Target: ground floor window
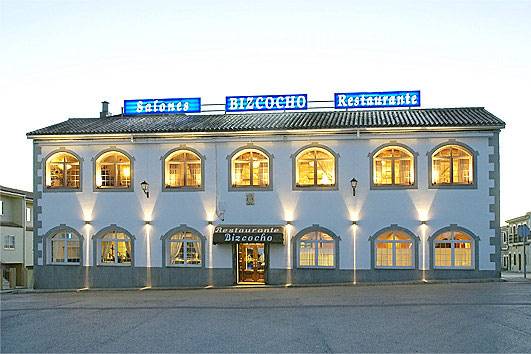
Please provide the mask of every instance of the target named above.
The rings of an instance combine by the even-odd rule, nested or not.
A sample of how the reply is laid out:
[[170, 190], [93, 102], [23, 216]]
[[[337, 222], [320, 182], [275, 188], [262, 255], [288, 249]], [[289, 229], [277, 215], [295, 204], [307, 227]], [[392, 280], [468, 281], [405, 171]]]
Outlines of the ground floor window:
[[336, 241], [332, 236], [325, 232], [320, 230], [316, 230], [303, 234], [297, 241], [298, 263], [298, 267], [322, 267], [326, 268], [335, 267], [336, 249]]
[[176, 233], [167, 239], [168, 245], [168, 265], [201, 265], [201, 241], [200, 237], [189, 231], [182, 231]]
[[473, 256], [474, 240], [472, 236], [462, 231], [455, 231], [450, 231], [444, 232], [436, 236], [433, 242], [434, 252], [434, 267], [439, 268], [473, 268]]
[[97, 240], [99, 256], [99, 264], [118, 265], [131, 265], [131, 240], [128, 235], [122, 232], [112, 231]]
[[80, 263], [80, 241], [78, 236], [71, 232], [65, 231], [61, 231], [51, 237], [51, 263]]
[[410, 268], [414, 267], [414, 243], [412, 238], [405, 232], [397, 230], [388, 230], [381, 233], [375, 240], [375, 251], [376, 255], [375, 264], [376, 268]]

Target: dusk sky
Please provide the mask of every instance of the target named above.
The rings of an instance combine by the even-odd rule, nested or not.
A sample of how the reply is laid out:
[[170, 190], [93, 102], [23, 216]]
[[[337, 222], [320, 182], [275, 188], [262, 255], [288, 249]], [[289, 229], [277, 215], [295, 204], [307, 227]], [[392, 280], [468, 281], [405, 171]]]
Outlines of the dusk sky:
[[269, 1], [16, 1], [0, 0], [2, 54], [0, 58], [2, 125], [0, 132], [1, 154], [0, 185], [32, 190], [32, 145], [25, 133], [74, 117], [96, 117], [100, 110], [100, 101], [109, 100], [111, 113], [119, 113], [125, 99], [168, 97], [201, 97], [204, 103], [224, 103], [226, 95], [307, 93], [310, 100], [332, 100], [334, 92], [422, 90], [422, 108], [482, 106], [506, 122], [507, 128], [501, 133], [501, 221], [531, 211], [530, 115], [529, 110], [531, 75], [531, 1]]

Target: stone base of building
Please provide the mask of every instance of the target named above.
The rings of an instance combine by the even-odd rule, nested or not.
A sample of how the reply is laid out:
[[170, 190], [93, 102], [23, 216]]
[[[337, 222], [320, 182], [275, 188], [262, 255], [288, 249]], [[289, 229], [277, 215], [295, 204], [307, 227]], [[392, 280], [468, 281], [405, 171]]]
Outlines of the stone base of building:
[[[41, 266], [35, 267], [34, 276], [34, 288], [39, 289], [60, 289], [105, 288], [182, 287], [230, 286], [235, 285], [235, 274], [233, 269], [215, 268], [211, 269], [203, 268], [157, 268], [135, 267], [94, 267], [58, 266]], [[272, 285], [301, 284], [327, 284], [385, 282], [409, 282], [414, 281], [478, 279], [500, 278], [500, 272], [493, 270], [429, 270], [425, 271], [417, 270], [357, 270], [317, 269], [270, 269], [266, 276], [266, 284]]]

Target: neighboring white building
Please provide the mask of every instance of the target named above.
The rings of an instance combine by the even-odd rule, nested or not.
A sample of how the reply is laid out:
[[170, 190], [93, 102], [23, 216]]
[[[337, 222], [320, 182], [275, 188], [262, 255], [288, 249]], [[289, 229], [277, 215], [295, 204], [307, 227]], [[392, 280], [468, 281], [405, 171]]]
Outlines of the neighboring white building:
[[[27, 134], [34, 144], [35, 246], [35, 288], [208, 286], [241, 283], [291, 284], [304, 283], [342, 283], [500, 277], [499, 165], [499, 133], [505, 124], [483, 108], [449, 108], [445, 109], [403, 109], [368, 111], [299, 112], [198, 115], [172, 115], [71, 119]], [[354, 196], [352, 182], [358, 181]], [[149, 199], [143, 188], [149, 188]]]
[[[527, 225], [531, 230], [531, 212], [528, 212], [521, 216], [507, 220], [505, 225], [501, 227], [502, 241], [502, 269], [505, 270], [515, 272], [523, 272], [524, 266], [524, 238], [519, 236], [517, 232], [518, 225]], [[528, 236], [525, 252], [526, 266], [527, 272], [531, 272], [531, 236]]]
[[26, 287], [32, 287], [33, 257], [33, 193], [11, 188], [0, 186], [0, 239], [2, 243], [0, 250], [0, 265], [2, 273], [1, 288]]

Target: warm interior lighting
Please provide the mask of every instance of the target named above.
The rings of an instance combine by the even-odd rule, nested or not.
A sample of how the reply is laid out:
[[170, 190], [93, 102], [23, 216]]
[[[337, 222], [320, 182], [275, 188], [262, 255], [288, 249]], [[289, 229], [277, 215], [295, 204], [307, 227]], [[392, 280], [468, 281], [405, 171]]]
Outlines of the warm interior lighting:
[[46, 189], [52, 189], [56, 188], [59, 189], [63, 188], [76, 189], [80, 188], [80, 164], [78, 159], [72, 154], [65, 152], [59, 152], [54, 154], [46, 160], [45, 165]]
[[439, 184], [473, 184], [473, 155], [466, 149], [457, 145], [447, 145], [436, 151], [432, 156], [432, 184], [436, 185]]
[[202, 162], [200, 157], [194, 152], [187, 150], [177, 150], [165, 159], [165, 184], [166, 188], [199, 188], [202, 183], [201, 166]]
[[373, 159], [373, 183], [376, 185], [410, 185], [414, 184], [414, 159], [412, 154], [407, 150], [398, 146], [389, 146], [391, 147], [386, 147], [376, 153]]
[[131, 183], [131, 163], [128, 157], [122, 153], [117, 151], [110, 151], [101, 155], [96, 161], [96, 188], [129, 188]]
[[313, 147], [304, 150], [297, 155], [296, 160], [296, 184], [300, 187], [323, 186], [334, 186], [336, 182], [335, 179], [335, 157], [328, 150], [321, 148]]

